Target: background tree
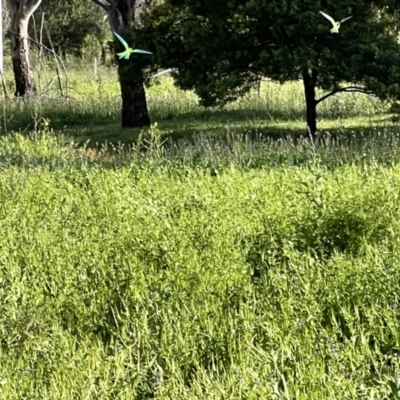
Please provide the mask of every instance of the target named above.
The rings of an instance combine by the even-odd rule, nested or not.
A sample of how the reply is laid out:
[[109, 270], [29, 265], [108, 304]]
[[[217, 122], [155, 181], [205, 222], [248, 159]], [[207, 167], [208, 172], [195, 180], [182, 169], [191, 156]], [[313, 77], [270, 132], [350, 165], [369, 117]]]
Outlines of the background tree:
[[[199, 95], [203, 106], [222, 105], [244, 94], [258, 82], [261, 75], [282, 83], [293, 80], [303, 79], [306, 107], [307, 130], [313, 135], [317, 132], [317, 105], [331, 95], [341, 92], [361, 92], [378, 96], [383, 99], [400, 94], [400, 50], [396, 36], [390, 32], [396, 31], [395, 9], [398, 2], [394, 0], [379, 0], [372, 2], [361, 0], [342, 0], [312, 1], [296, 0], [289, 2], [278, 0], [166, 0], [163, 4], [153, 7], [151, 14], [146, 20], [145, 29], [138, 33], [141, 40], [153, 43], [148, 50], [155, 52], [155, 62], [164, 67], [178, 67], [180, 72], [175, 78], [177, 85], [183, 89], [192, 89]], [[331, 34], [329, 21], [319, 14], [320, 9], [339, 20], [350, 15], [352, 19], [342, 25], [338, 34]], [[321, 88], [328, 93], [317, 99], [316, 88]]]
[[[145, 89], [144, 86], [144, 69], [150, 65], [151, 56], [137, 55], [133, 54], [128, 61], [124, 59], [120, 60], [116, 58], [118, 65], [118, 74], [120, 83], [122, 100], [122, 127], [141, 127], [150, 125], [150, 118], [148, 113]], [[136, 38], [136, 33], [142, 28], [142, 19], [143, 15], [149, 12], [154, 0], [91, 0], [99, 6], [108, 14], [111, 30], [120, 33], [123, 38], [133, 47], [142, 48], [146, 49]], [[119, 49], [121, 46], [115, 39]]]
[[32, 15], [39, 6], [42, 0], [7, 0], [8, 9], [10, 13], [11, 52], [13, 69], [16, 89], [15, 90], [15, 96], [21, 96], [32, 95], [36, 93], [36, 89], [32, 70], [29, 59], [29, 45], [28, 24]]
[[91, 36], [95, 39], [99, 29], [98, 22], [104, 14], [101, 10], [92, 3], [88, 3], [87, 0], [65, 0], [61, 2], [57, 0], [42, 0], [39, 10], [40, 12], [35, 13], [30, 24], [30, 33], [31, 37], [39, 38], [42, 27], [42, 19], [44, 16], [47, 29], [50, 34], [50, 38], [42, 31], [42, 42], [47, 48], [51, 48], [50, 39], [56, 53], [65, 58], [67, 54], [78, 57], [82, 57], [86, 47], [86, 39]]
[[[107, 59], [107, 55], [109, 48], [107, 40], [111, 35], [107, 22], [108, 16], [102, 12], [100, 18], [96, 21], [96, 25], [94, 31], [94, 36], [101, 48], [101, 63], [106, 64]], [[102, 9], [96, 7], [100, 10]]]

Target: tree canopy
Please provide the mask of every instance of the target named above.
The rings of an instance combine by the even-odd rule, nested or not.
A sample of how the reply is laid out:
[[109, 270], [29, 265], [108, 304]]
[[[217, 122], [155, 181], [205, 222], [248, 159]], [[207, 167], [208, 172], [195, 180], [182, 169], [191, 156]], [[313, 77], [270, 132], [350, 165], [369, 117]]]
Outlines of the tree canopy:
[[[154, 7], [146, 20], [145, 28], [137, 32], [141, 42], [147, 42], [147, 48], [155, 53], [155, 60], [161, 67], [179, 67], [180, 74], [175, 76], [176, 84], [183, 89], [194, 89], [204, 106], [222, 105], [239, 97], [256, 85], [263, 76], [282, 83], [292, 80], [303, 79], [305, 92], [307, 125], [312, 135], [317, 131], [316, 118], [316, 105], [331, 95], [339, 92], [358, 91], [378, 96], [382, 99], [400, 96], [400, 47], [398, 41], [398, 20], [395, 13], [400, 7], [399, 0], [379, 0], [372, 2], [361, 0], [295, 0], [291, 1], [269, 0], [167, 0], [162, 4]], [[338, 33], [330, 33], [331, 25], [318, 11], [326, 12], [337, 21], [351, 15], [351, 19], [342, 24]], [[318, 99], [315, 88], [320, 88], [328, 93]]]

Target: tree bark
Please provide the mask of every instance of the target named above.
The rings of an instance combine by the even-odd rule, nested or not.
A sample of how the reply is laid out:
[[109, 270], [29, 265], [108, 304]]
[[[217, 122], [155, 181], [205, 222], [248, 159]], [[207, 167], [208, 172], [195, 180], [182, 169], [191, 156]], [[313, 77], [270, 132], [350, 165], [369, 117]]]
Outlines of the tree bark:
[[148, 113], [146, 95], [143, 80], [143, 74], [141, 69], [131, 62], [127, 62], [127, 60], [119, 60], [118, 73], [120, 82], [122, 102], [122, 127], [124, 128], [143, 127], [150, 126], [150, 118]]
[[305, 93], [306, 107], [306, 113], [307, 129], [309, 134], [314, 140], [316, 135], [317, 129], [317, 114], [316, 110], [317, 104], [315, 86], [316, 88], [316, 75], [315, 71], [307, 69], [303, 71], [303, 81]]
[[11, 48], [12, 62], [15, 81], [15, 96], [27, 96], [36, 94], [36, 85], [35, 87], [33, 72], [29, 60], [28, 20], [30, 19], [19, 18], [15, 15], [13, 19], [12, 27], [13, 29], [11, 40]]
[[[144, 127], [150, 126], [150, 119], [147, 108], [146, 95], [144, 85], [143, 72], [133, 60], [117, 60], [118, 64], [118, 74], [121, 88], [122, 106], [122, 128]], [[91, 0], [96, 4], [101, 7], [107, 12], [110, 25], [112, 31], [120, 32], [129, 27], [130, 23], [134, 23], [136, 27], [140, 27], [142, 14], [149, 11], [154, 0]], [[117, 39], [114, 39], [117, 44]]]

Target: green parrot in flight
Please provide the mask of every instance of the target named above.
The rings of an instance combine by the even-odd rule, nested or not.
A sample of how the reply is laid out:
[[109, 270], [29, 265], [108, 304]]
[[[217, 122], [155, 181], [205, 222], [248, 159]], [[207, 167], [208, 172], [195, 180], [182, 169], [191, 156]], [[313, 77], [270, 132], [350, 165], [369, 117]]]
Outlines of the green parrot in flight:
[[341, 24], [351, 18], [353, 17], [351, 16], [345, 18], [339, 22], [335, 21], [332, 17], [325, 13], [321, 11], [319, 11], [322, 15], [332, 23], [333, 27], [330, 31], [332, 33], [338, 33]]
[[125, 59], [129, 59], [131, 53], [149, 54], [153, 54], [152, 53], [144, 50], [138, 49], [134, 49], [130, 48], [125, 40], [115, 32], [113, 32], [118, 39], [123, 45], [125, 47], [125, 51], [123, 52], [117, 53], [117, 54], [119, 57], [119, 59], [123, 58]]

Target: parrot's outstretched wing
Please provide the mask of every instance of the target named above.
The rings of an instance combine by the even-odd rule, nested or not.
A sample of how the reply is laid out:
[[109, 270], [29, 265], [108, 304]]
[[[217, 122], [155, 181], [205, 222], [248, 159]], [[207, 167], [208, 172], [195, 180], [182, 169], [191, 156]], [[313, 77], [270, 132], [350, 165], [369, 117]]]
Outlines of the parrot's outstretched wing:
[[127, 51], [129, 48], [129, 47], [126, 41], [119, 35], [115, 32], [113, 32], [118, 39], [124, 46]]
[[332, 17], [325, 13], [321, 11], [319, 11], [323, 16], [331, 22], [333, 26], [334, 26], [336, 22]]
[[345, 18], [340, 21], [340, 23], [342, 23], [352, 18], [352, 16], [348, 16], [350, 17]]
[[134, 49], [130, 48], [125, 40], [119, 35], [115, 32], [113, 32], [118, 39], [123, 45], [125, 47], [125, 51], [123, 52], [117, 53], [117, 54], [121, 60], [121, 58], [128, 59], [131, 53], [152, 54], [153, 53], [144, 50], [138, 49]]
[[132, 53], [148, 54], [154, 54], [151, 52], [139, 49], [133, 49]]

